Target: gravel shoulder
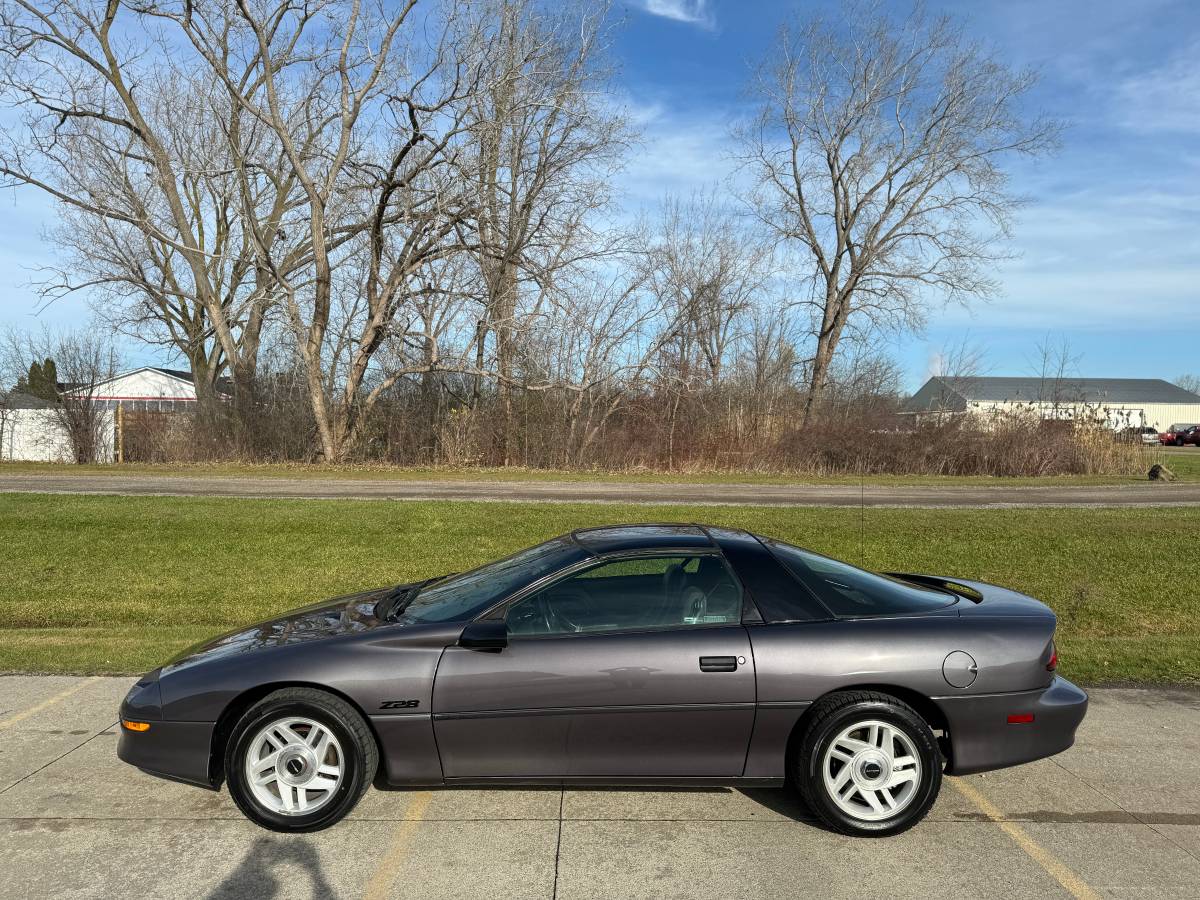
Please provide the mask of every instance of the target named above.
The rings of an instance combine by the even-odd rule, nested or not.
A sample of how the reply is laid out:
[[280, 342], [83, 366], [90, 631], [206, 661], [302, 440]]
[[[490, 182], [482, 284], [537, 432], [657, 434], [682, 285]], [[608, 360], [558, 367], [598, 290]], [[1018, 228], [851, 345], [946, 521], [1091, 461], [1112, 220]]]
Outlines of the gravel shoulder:
[[0, 492], [254, 498], [493, 501], [743, 505], [776, 506], [914, 508], [1133, 507], [1200, 506], [1200, 483], [1057, 486], [986, 485], [974, 486], [811, 485], [691, 483], [440, 481], [357, 480], [308, 478], [135, 475], [61, 475], [0, 473]]

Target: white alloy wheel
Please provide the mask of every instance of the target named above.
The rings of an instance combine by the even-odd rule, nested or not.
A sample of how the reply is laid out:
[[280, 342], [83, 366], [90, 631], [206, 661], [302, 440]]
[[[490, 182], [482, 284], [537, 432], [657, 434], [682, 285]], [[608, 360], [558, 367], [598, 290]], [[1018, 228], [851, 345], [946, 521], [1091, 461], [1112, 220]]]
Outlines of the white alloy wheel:
[[287, 717], [274, 720], [259, 730], [247, 747], [244, 765], [245, 779], [255, 800], [266, 809], [281, 815], [307, 815], [321, 808], [332, 799], [342, 781], [345, 765], [342, 748], [336, 737], [327, 727], [312, 719], [301, 717]]
[[915, 797], [922, 778], [921, 761], [912, 738], [897, 726], [880, 720], [871, 719], [854, 723], [840, 732], [828, 746], [821, 764], [824, 785], [833, 803], [848, 815], [863, 821], [877, 821], [893, 817], [908, 807]]

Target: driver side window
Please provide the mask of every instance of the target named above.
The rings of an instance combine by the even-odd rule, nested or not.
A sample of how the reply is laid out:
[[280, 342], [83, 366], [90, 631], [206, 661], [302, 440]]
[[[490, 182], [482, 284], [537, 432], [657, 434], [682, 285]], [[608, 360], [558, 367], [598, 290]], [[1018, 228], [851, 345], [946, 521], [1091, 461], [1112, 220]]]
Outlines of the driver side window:
[[637, 557], [604, 562], [566, 578], [514, 604], [507, 611], [506, 622], [511, 635], [546, 635], [627, 631], [740, 623], [743, 592], [722, 558], [715, 555], [674, 555], [659, 557]]

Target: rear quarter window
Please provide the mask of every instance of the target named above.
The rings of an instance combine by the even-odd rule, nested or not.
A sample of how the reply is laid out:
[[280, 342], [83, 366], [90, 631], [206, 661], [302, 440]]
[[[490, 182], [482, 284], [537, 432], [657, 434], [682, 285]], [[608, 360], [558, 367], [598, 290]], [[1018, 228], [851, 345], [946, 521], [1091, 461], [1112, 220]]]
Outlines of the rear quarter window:
[[861, 617], [914, 614], [947, 607], [957, 602], [955, 595], [934, 589], [915, 586], [891, 577], [876, 574], [819, 554], [776, 541], [766, 540], [766, 544], [774, 555], [796, 578], [809, 587], [834, 615], [841, 617]]

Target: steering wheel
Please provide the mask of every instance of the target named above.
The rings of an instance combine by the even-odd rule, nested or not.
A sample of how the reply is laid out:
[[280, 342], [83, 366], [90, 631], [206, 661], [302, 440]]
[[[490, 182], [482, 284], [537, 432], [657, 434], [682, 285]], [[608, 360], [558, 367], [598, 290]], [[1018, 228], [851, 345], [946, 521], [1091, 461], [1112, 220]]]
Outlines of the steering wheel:
[[543, 612], [550, 633], [559, 633], [563, 632], [576, 633], [582, 631], [584, 626], [595, 618], [593, 600], [586, 590], [578, 587], [563, 587], [542, 593], [542, 601], [544, 608]]
[[512, 634], [533, 635], [553, 633], [554, 629], [551, 624], [548, 612], [548, 606], [543, 592], [526, 598], [510, 608], [506, 616], [506, 621]]

